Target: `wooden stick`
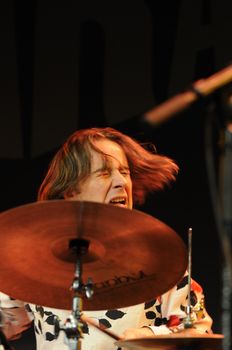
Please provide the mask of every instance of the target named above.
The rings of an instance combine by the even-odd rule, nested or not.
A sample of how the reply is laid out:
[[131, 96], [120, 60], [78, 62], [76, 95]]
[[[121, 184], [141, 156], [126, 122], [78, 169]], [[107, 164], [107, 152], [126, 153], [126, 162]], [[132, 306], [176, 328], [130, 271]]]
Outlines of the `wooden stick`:
[[104, 329], [100, 326], [92, 319], [85, 315], [82, 315], [81, 318], [82, 321], [96, 328], [102, 332], [106, 334], [112, 338], [117, 341], [122, 340], [122, 338], [117, 335], [111, 331], [110, 331], [106, 329]]
[[164, 122], [177, 113], [185, 109], [192, 103], [198, 99], [199, 97], [203, 97], [208, 95], [217, 89], [231, 82], [232, 82], [232, 65], [229, 65], [228, 67], [218, 72], [206, 79], [201, 79], [194, 83], [190, 89], [173, 97], [161, 104], [145, 113], [144, 116], [144, 120], [151, 124], [155, 126], [160, 124]]

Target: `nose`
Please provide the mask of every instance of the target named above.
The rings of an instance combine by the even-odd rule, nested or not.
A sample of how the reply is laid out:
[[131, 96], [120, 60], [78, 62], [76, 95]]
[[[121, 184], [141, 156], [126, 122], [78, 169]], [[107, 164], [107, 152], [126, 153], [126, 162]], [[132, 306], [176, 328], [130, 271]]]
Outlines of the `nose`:
[[123, 188], [125, 187], [127, 183], [127, 178], [126, 180], [125, 175], [121, 174], [119, 170], [116, 170], [112, 175], [112, 184], [114, 188]]

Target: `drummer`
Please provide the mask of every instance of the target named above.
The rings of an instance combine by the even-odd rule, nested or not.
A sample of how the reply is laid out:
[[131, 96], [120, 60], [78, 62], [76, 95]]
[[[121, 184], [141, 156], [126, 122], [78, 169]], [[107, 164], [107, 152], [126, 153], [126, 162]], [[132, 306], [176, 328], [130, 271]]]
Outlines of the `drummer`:
[[[147, 150], [136, 141], [124, 134], [112, 128], [92, 128], [77, 131], [70, 136], [52, 160], [46, 176], [39, 190], [38, 201], [59, 199], [89, 201], [109, 204], [129, 209], [133, 209], [133, 203], [142, 204], [149, 192], [161, 190], [175, 180], [179, 168], [174, 161], [169, 158]], [[186, 273], [176, 286], [162, 295], [149, 302], [116, 310], [90, 311], [85, 313], [101, 326], [121, 336], [125, 339], [159, 335], [182, 331], [184, 327], [184, 322], [188, 300], [188, 278]], [[49, 308], [39, 305], [22, 305], [22, 301], [12, 300], [2, 294], [2, 309], [5, 315], [5, 325], [3, 329], [8, 339], [14, 339], [25, 329], [29, 327], [30, 321], [33, 317], [37, 346], [37, 350], [69, 350], [64, 332], [60, 332], [57, 340], [54, 333], [54, 322], [56, 315], [63, 324], [71, 312]], [[191, 288], [191, 298], [193, 326], [191, 330], [194, 333], [211, 333], [212, 320], [204, 307], [204, 296], [201, 286], [192, 279]], [[81, 340], [82, 350], [113, 350], [117, 348], [112, 338], [92, 326], [86, 326], [84, 330], [83, 339]]]

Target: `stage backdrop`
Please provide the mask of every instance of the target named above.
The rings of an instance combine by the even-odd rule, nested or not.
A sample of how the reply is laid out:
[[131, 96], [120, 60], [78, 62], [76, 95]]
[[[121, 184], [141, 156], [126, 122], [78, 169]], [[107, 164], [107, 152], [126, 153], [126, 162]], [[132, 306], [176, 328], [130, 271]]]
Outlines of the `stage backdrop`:
[[[220, 162], [222, 147], [220, 138], [227, 115], [223, 109], [221, 90], [196, 104], [157, 127], [143, 123], [144, 113], [191, 85], [195, 80], [208, 77], [229, 64], [231, 59], [232, 3], [228, 0], [171, 1], [167, 2], [147, 0], [88, 1], [40, 1], [24, 1], [4, 2], [1, 7], [0, 34], [1, 49], [0, 62], [0, 153], [1, 211], [36, 200], [37, 191], [53, 154], [69, 134], [80, 128], [100, 126], [113, 126], [144, 142], [153, 142], [159, 152], [175, 159], [181, 168], [177, 183], [162, 193], [151, 195], [143, 206], [138, 208], [160, 219], [173, 228], [187, 243], [187, 229], [193, 227], [193, 277], [204, 286], [207, 308], [214, 320], [213, 330], [221, 333], [222, 295], [222, 271], [223, 255], [218, 229], [218, 221], [215, 214], [215, 198], [219, 200]], [[29, 331], [21, 340], [13, 343], [16, 349], [34, 349], [33, 334]]]

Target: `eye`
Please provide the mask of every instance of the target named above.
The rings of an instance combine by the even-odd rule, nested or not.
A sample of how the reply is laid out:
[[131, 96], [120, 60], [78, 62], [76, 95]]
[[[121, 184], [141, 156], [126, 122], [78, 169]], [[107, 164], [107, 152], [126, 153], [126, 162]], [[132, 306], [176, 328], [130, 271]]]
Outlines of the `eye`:
[[127, 169], [121, 169], [120, 172], [121, 174], [126, 176], [129, 175], [130, 175], [130, 170], [126, 168]]
[[104, 170], [102, 170], [99, 174], [98, 176], [101, 177], [106, 177], [110, 175], [111, 171], [108, 169]]

